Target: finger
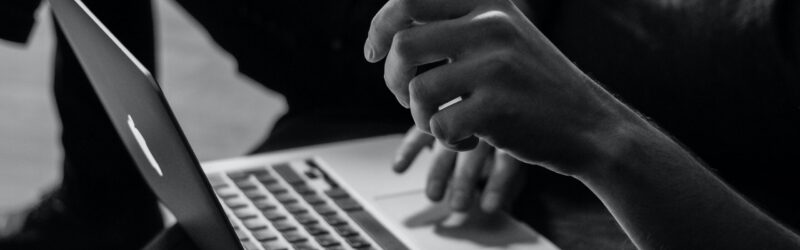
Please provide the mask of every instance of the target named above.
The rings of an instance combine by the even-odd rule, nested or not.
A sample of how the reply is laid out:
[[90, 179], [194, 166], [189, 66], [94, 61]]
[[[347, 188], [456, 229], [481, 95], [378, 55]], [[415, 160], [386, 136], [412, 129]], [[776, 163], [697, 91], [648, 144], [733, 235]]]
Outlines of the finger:
[[485, 143], [481, 143], [473, 150], [459, 153], [456, 162], [456, 168], [453, 177], [450, 181], [450, 185], [452, 194], [449, 201], [451, 208], [457, 211], [466, 211], [470, 206], [476, 193], [475, 191], [484, 166], [486, 158], [492, 153], [492, 147]]
[[[423, 131], [427, 133], [432, 133], [430, 125], [430, 120], [433, 115], [438, 112], [458, 105], [471, 95], [472, 91], [482, 78], [481, 74], [482, 70], [485, 66], [483, 61], [479, 58], [471, 58], [460, 61], [457, 61], [431, 69], [419, 75], [412, 79], [408, 87], [410, 98], [410, 109], [416, 125]], [[456, 100], [461, 97], [460, 101]]]
[[468, 18], [461, 18], [453, 20], [438, 21], [423, 25], [412, 27], [395, 33], [384, 67], [384, 75], [387, 86], [395, 95], [404, 107], [408, 107], [409, 101], [409, 82], [417, 73], [418, 66], [444, 61], [453, 61], [456, 55], [460, 54], [464, 47], [474, 43], [469, 42], [477, 39], [477, 32], [471, 31]]
[[482, 93], [476, 92], [459, 102], [437, 112], [430, 118], [429, 125], [432, 133], [442, 145], [452, 150], [461, 151], [472, 149], [477, 145], [475, 137], [475, 133], [488, 122], [490, 122], [489, 113], [486, 109], [485, 98]]
[[455, 168], [456, 152], [448, 150], [438, 143], [435, 143], [432, 152], [434, 159], [428, 176], [426, 192], [427, 196], [433, 201], [439, 201], [443, 198], [450, 178], [454, 168]]
[[407, 132], [403, 141], [396, 152], [396, 157], [393, 166], [393, 170], [398, 173], [405, 172], [422, 149], [428, 146], [433, 142], [435, 138], [422, 132], [415, 125]]
[[399, 31], [408, 28], [415, 22], [422, 23], [440, 20], [445, 20], [459, 17], [465, 15], [471, 11], [480, 1], [476, 0], [391, 0], [373, 17], [364, 48], [365, 58], [370, 62], [377, 62], [386, 56], [391, 45], [392, 37]]
[[494, 165], [489, 176], [489, 180], [483, 192], [481, 200], [481, 208], [488, 213], [493, 213], [499, 210], [508, 198], [512, 197], [512, 190], [517, 183], [516, 181], [522, 167], [521, 163], [502, 151], [499, 150], [495, 152], [495, 158]]

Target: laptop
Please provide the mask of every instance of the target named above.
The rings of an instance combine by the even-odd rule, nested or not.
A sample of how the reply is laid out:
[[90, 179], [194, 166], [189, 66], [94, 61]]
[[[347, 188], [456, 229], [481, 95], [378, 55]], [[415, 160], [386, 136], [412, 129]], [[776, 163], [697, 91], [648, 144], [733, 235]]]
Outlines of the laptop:
[[50, 4], [60, 25], [88, 76], [116, 130], [146, 181], [162, 203], [169, 209], [191, 240], [202, 249], [498, 249], [558, 249], [552, 243], [532, 229], [504, 214], [484, 215], [452, 213], [446, 206], [428, 201], [424, 193], [427, 166], [431, 160], [427, 152], [421, 154], [408, 174], [397, 175], [388, 168], [395, 149], [401, 142], [401, 134], [320, 145], [271, 153], [210, 162], [201, 165], [194, 154], [157, 83], [150, 74], [101, 23], [80, 0], [51, 0]]

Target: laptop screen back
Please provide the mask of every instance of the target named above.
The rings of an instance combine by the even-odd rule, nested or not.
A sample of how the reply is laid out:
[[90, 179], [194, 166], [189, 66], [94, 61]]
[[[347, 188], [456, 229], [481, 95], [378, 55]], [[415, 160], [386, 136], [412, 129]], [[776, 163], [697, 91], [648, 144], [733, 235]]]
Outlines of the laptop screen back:
[[199, 165], [170, 108], [158, 85], [151, 75], [103, 25], [80, 0], [49, 0], [58, 22], [89, 78], [119, 136], [145, 179], [161, 201], [172, 211], [180, 224], [197, 245], [205, 249], [241, 249], [241, 246]]

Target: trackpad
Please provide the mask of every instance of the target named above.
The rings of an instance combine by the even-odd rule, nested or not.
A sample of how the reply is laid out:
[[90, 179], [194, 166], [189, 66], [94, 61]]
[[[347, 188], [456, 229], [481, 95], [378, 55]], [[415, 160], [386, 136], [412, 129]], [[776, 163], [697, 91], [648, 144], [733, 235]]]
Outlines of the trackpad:
[[468, 213], [454, 213], [446, 206], [440, 203], [433, 203], [426, 198], [422, 191], [381, 197], [376, 199], [375, 203], [390, 222], [394, 222], [416, 248], [424, 249], [558, 249], [553, 244], [526, 225], [515, 220], [506, 214], [502, 213], [491, 215], [476, 211]]

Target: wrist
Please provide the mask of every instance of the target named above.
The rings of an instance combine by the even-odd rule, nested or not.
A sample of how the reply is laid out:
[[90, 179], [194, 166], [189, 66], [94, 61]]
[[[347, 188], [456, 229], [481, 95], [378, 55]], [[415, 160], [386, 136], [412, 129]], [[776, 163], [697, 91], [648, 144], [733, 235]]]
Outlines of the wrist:
[[615, 167], [630, 165], [630, 159], [634, 155], [636, 151], [647, 145], [654, 145], [646, 142], [654, 139], [663, 137], [661, 132], [640, 116], [634, 111], [623, 104], [614, 101], [616, 108], [609, 108], [613, 111], [605, 118], [598, 121], [597, 126], [592, 130], [585, 134], [585, 138], [588, 142], [590, 149], [591, 160], [586, 162], [586, 166], [582, 167], [582, 171], [573, 174], [574, 177], [582, 181], [588, 181], [608, 177]]

